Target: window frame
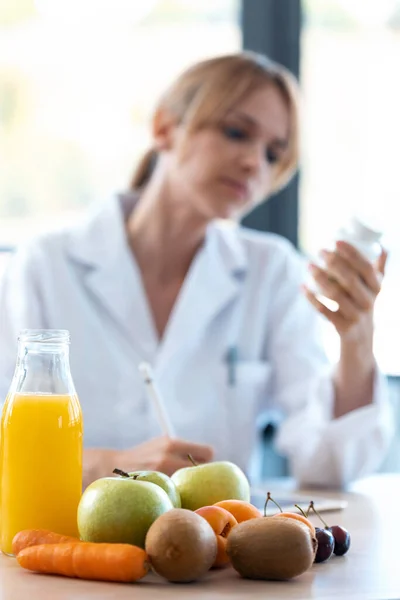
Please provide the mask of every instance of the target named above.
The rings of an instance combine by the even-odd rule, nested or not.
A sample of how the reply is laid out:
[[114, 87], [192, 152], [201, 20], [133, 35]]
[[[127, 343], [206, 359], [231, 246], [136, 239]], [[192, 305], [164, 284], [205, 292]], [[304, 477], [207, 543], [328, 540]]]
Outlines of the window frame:
[[[301, 0], [242, 0], [241, 15], [242, 43], [243, 49], [262, 53], [285, 66], [298, 78], [300, 74], [300, 42], [302, 23], [302, 13]], [[267, 202], [263, 203], [243, 219], [243, 225], [261, 231], [268, 231], [282, 235], [288, 239], [298, 248], [299, 244], [299, 175], [297, 174], [286, 188], [270, 198]]]

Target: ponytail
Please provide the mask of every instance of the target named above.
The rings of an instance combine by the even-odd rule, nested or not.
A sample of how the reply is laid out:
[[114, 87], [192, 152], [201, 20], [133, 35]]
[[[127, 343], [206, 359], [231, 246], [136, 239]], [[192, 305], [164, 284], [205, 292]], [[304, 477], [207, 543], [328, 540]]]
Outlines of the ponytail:
[[158, 155], [157, 150], [151, 149], [145, 153], [139, 161], [133, 175], [130, 185], [130, 190], [134, 191], [142, 187], [147, 184], [154, 170], [157, 161]]

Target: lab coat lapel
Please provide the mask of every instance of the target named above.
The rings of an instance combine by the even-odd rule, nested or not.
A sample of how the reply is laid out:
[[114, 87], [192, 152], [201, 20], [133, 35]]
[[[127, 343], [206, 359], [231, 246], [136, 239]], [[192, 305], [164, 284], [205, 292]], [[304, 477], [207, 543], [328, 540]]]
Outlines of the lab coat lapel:
[[84, 282], [111, 316], [117, 325], [121, 334], [137, 351], [138, 359], [153, 360], [158, 344], [157, 338], [144, 293], [139, 270], [133, 258], [126, 239], [124, 223], [124, 198], [114, 198], [112, 203], [108, 203], [96, 214], [91, 216], [74, 234], [70, 244], [70, 254], [72, 259], [79, 262], [84, 270]]
[[161, 344], [156, 365], [158, 372], [165, 368], [169, 369], [172, 365], [172, 360], [178, 361], [179, 356], [184, 356], [199, 340], [205, 330], [211, 323], [240, 293], [247, 266], [246, 255], [237, 235], [236, 225], [227, 223], [209, 225], [204, 246], [195, 257], [175, 305]]

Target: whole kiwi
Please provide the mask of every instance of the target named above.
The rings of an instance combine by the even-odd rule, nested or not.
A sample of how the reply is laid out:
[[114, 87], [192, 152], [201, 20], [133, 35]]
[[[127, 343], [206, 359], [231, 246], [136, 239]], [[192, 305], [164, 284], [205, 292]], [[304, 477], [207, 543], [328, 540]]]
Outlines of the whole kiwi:
[[284, 518], [264, 517], [243, 522], [233, 528], [228, 537], [226, 551], [235, 570], [243, 577], [253, 579], [283, 580], [295, 577], [306, 571], [312, 566], [317, 546], [317, 542], [308, 526], [291, 518]]
[[171, 582], [190, 582], [201, 578], [211, 567], [215, 560], [217, 552], [217, 541], [215, 533], [207, 521], [199, 515], [187, 509], [172, 509], [157, 518], [148, 530], [145, 542], [145, 548], [150, 560], [153, 570], [158, 574]]

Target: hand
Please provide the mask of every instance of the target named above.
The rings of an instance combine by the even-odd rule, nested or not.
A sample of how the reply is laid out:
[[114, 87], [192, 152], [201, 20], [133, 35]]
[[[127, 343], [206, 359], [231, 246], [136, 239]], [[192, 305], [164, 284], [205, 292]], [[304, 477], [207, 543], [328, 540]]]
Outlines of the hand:
[[325, 250], [321, 253], [324, 259], [326, 267], [324, 269], [314, 264], [309, 265], [311, 272], [319, 288], [324, 295], [338, 304], [338, 310], [334, 311], [329, 309], [317, 299], [316, 295], [307, 288], [304, 288], [305, 293], [311, 304], [333, 324], [341, 337], [342, 341], [362, 339], [364, 334], [372, 337], [373, 319], [373, 310], [376, 299], [380, 291], [388, 253], [383, 249], [376, 265], [372, 265], [359, 251], [349, 244], [343, 241], [338, 241], [334, 252]]
[[193, 466], [188, 457], [189, 453], [196, 463], [203, 463], [211, 461], [213, 457], [213, 449], [207, 445], [202, 445], [180, 439], [170, 438], [166, 436], [162, 436], [150, 440], [130, 449], [122, 451], [116, 453], [115, 460], [120, 462], [114, 466], [128, 471], [139, 470], [155, 470], [163, 472], [169, 476], [179, 468]]
[[211, 461], [214, 453], [210, 446], [198, 444], [184, 440], [171, 438], [164, 436], [149, 440], [135, 447], [126, 450], [88, 449], [84, 451], [84, 487], [99, 477], [111, 476], [114, 468], [119, 468], [125, 471], [150, 470], [158, 470], [170, 475], [178, 469], [184, 467], [191, 466], [188, 454], [199, 464]]

